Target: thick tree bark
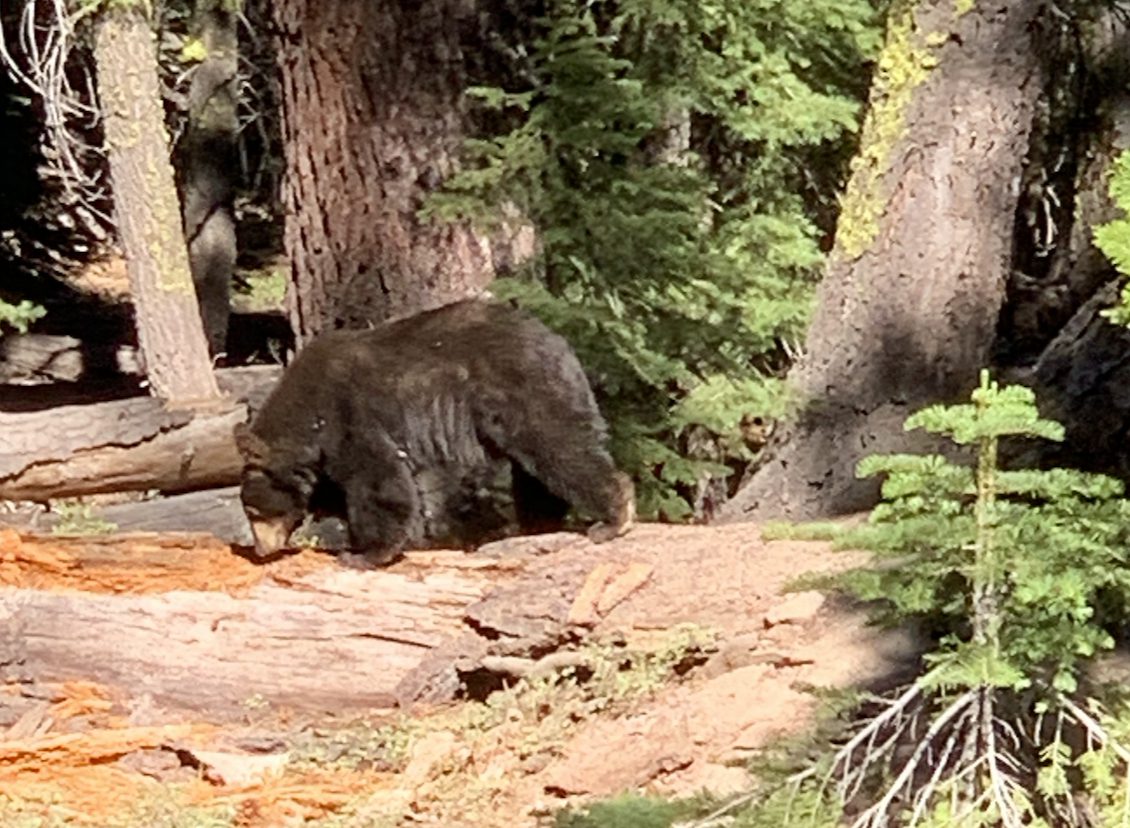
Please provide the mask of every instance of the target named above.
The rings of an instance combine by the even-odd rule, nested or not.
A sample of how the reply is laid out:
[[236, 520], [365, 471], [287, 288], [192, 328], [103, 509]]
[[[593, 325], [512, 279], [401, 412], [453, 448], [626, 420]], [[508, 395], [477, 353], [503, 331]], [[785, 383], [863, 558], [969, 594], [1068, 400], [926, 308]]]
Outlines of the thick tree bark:
[[94, 31], [98, 94], [101, 103], [119, 236], [123, 246], [137, 314], [139, 339], [152, 391], [171, 405], [187, 405], [218, 397], [219, 390], [212, 372], [188, 260], [160, 98], [155, 39], [148, 22], [138, 10], [114, 7], [101, 13]]
[[1087, 157], [1079, 172], [1072, 213], [1073, 220], [1067, 240], [1056, 252], [1057, 259], [1052, 274], [1056, 285], [1070, 300], [1069, 308], [1079, 308], [1045, 348], [1033, 368], [1018, 376], [1036, 390], [1042, 414], [1064, 423], [1067, 432], [1063, 443], [1028, 443], [1015, 451], [1025, 461], [1071, 466], [1130, 479], [1130, 397], [1126, 392], [1130, 378], [1130, 329], [1108, 322], [1100, 313], [1117, 303], [1122, 282], [1111, 263], [1093, 243], [1094, 228], [1121, 215], [1109, 194], [1110, 171], [1116, 157], [1130, 148], [1130, 26], [1113, 12], [1104, 19], [1105, 26], [1093, 29], [1092, 81], [1106, 96], [1098, 110], [1097, 124], [1087, 146]]
[[153, 398], [141, 397], [91, 405], [62, 406], [36, 412], [0, 413], [0, 499], [37, 500], [109, 492], [140, 490], [180, 491], [230, 485], [238, 482], [243, 463], [234, 442], [233, 428], [263, 401], [281, 374], [278, 368], [261, 367], [220, 371], [220, 386], [232, 398], [213, 410], [170, 410]]
[[179, 153], [185, 233], [190, 263], [205, 332], [213, 356], [225, 350], [230, 312], [230, 285], [237, 254], [235, 219], [233, 209], [234, 188], [237, 175], [237, 92], [238, 46], [235, 6], [230, 0], [195, 0], [190, 31], [204, 49], [205, 57], [193, 71], [188, 98], [187, 122]]
[[1033, 40], [1042, 2], [976, 3], [963, 13], [947, 0], [925, 0], [893, 9], [858, 159], [845, 195], [836, 241], [806, 343], [806, 354], [791, 380], [803, 406], [798, 419], [769, 447], [768, 460], [722, 512], [730, 520], [777, 515], [802, 518], [855, 511], [874, 505], [878, 483], [855, 478], [856, 463], [867, 454], [936, 446], [918, 433], [904, 433], [903, 418], [924, 404], [953, 401], [968, 395], [991, 351], [1009, 269], [1019, 180], [1041, 79], [1038, 49]]
[[286, 168], [284, 198], [287, 210], [285, 244], [292, 265], [288, 307], [296, 333], [303, 342], [325, 328], [363, 327], [478, 294], [493, 278], [489, 246], [469, 225], [424, 223], [416, 216], [424, 197], [453, 172], [462, 137], [463, 47], [461, 30], [473, 6], [453, 0], [428, 0], [415, 4], [390, 0], [279, 0], [273, 7], [278, 30]]
[[1039, 105], [1020, 189], [1012, 271], [998, 332], [994, 362], [1002, 372], [1020, 375], [1031, 368], [1071, 319], [1098, 290], [1117, 276], [1112, 264], [1093, 242], [1094, 228], [1117, 214], [1108, 192], [1111, 163], [1118, 150], [1125, 149], [1130, 99], [1125, 93], [1130, 76], [1126, 20], [1113, 6], [1093, 9], [1085, 26], [1063, 26], [1049, 40], [1049, 52], [1043, 56], [1046, 65], [1061, 68], [1047, 74], [1047, 85]]

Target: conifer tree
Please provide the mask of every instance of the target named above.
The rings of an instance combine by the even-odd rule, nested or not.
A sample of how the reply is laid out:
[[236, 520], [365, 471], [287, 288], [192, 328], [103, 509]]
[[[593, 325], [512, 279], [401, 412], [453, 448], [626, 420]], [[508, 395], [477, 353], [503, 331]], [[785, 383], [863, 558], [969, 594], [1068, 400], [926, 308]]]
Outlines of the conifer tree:
[[926, 657], [924, 674], [894, 698], [872, 700], [864, 709], [872, 711], [831, 757], [799, 773], [765, 800], [751, 825], [954, 826], [1040, 826], [1125, 825], [1130, 801], [1130, 751], [1105, 722], [1101, 706], [1081, 690], [1080, 671], [1085, 662], [1114, 643], [1107, 625], [1124, 617], [1130, 594], [1130, 507], [1119, 480], [1067, 470], [1001, 470], [996, 462], [1002, 438], [1062, 439], [1062, 426], [1039, 417], [1031, 390], [1018, 386], [1000, 388], [985, 371], [969, 405], [929, 407], [911, 416], [904, 425], [942, 435], [973, 452], [972, 468], [935, 455], [873, 455], [859, 464], [860, 475], [884, 475], [882, 501], [865, 526], [843, 533], [839, 545], [873, 550], [875, 561], [836, 580], [856, 596], [877, 603], [880, 618], [897, 623], [923, 619], [942, 632], [937, 648]]
[[672, 487], [694, 480], [702, 468], [675, 450], [678, 434], [700, 424], [727, 437], [730, 451], [740, 452], [742, 414], [769, 419], [784, 407], [776, 377], [807, 322], [813, 284], [821, 261], [819, 216], [827, 216], [851, 145], [867, 76], [861, 69], [878, 44], [875, 9], [863, 0], [799, 0], [775, 4], [773, 14], [742, 0], [588, 3], [554, 0], [512, 51], [523, 56], [510, 83], [472, 88], [484, 129], [467, 147], [464, 170], [430, 201], [426, 213], [448, 219], [472, 218], [487, 225], [516, 210], [538, 233], [538, 256], [508, 278], [496, 279], [491, 292], [518, 301], [568, 337], [580, 354], [614, 426], [614, 451], [640, 481], [641, 512], [679, 518], [688, 511]]

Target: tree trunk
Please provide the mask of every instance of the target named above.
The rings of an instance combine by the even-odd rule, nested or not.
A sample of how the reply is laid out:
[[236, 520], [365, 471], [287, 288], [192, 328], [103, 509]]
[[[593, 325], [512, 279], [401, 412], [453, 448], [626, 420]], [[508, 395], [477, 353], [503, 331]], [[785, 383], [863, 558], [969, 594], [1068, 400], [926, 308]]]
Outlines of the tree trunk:
[[1047, 74], [1047, 86], [1038, 107], [1020, 188], [1012, 270], [997, 335], [994, 363], [1002, 373], [1020, 377], [1035, 365], [1041, 355], [1094, 293], [1117, 276], [1112, 264], [1093, 242], [1094, 228], [1117, 214], [1108, 193], [1111, 162], [1119, 149], [1125, 148], [1130, 98], [1124, 92], [1130, 79], [1126, 20], [1115, 7], [1094, 8], [1085, 26], [1062, 26], [1049, 40], [1050, 50], [1043, 55], [1044, 65], [1062, 67]]
[[778, 515], [801, 519], [869, 508], [877, 499], [878, 483], [855, 479], [855, 465], [866, 454], [934, 447], [938, 444], [901, 428], [905, 417], [922, 405], [965, 398], [991, 351], [1009, 269], [1019, 180], [1041, 81], [1038, 45], [1033, 36], [1042, 2], [978, 3], [961, 12], [948, 0], [896, 5], [891, 18], [858, 155], [843, 202], [835, 244], [806, 343], [806, 354], [791, 379], [803, 409], [767, 450], [768, 460], [722, 512], [725, 520]]
[[232, 203], [237, 172], [237, 90], [238, 46], [235, 7], [229, 0], [196, 0], [190, 30], [204, 49], [205, 57], [194, 70], [189, 90], [187, 124], [180, 150], [184, 225], [190, 263], [201, 314], [211, 353], [216, 356], [225, 350], [230, 311], [230, 285], [237, 254], [235, 222]]
[[291, 266], [288, 307], [297, 336], [304, 342], [324, 329], [367, 326], [478, 294], [493, 277], [488, 243], [465, 224], [426, 224], [416, 216], [425, 196], [453, 172], [462, 138], [463, 44], [460, 37], [471, 5], [453, 0], [428, 0], [414, 4], [389, 0], [367, 4], [359, 0], [280, 0], [273, 5], [278, 30], [286, 168], [284, 191], [286, 218], [285, 243]]
[[152, 392], [170, 404], [185, 405], [217, 397], [219, 391], [213, 376], [187, 256], [159, 90], [155, 39], [147, 21], [137, 10], [113, 7], [100, 14], [95, 31], [98, 96], [101, 103], [119, 236], [124, 249], [138, 321], [139, 340]]
[[260, 405], [279, 378], [278, 368], [256, 367], [220, 372], [219, 386], [232, 398], [212, 411], [169, 410], [158, 401], [145, 396], [91, 405], [62, 406], [34, 412], [0, 413], [0, 500], [39, 500], [99, 493], [142, 490], [181, 491], [238, 483], [243, 464], [234, 442], [233, 427]]

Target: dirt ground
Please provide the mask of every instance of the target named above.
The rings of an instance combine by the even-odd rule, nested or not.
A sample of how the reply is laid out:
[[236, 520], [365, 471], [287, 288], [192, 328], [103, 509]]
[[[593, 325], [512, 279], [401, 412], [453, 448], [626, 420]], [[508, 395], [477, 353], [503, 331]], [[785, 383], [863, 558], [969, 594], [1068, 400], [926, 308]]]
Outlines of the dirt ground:
[[[63, 824], [130, 825], [158, 824], [153, 817], [127, 815], [163, 796], [178, 808], [220, 808], [238, 826], [285, 826], [337, 815], [335, 825], [434, 825], [517, 826], [547, 824], [559, 808], [630, 791], [685, 797], [705, 790], [722, 796], [749, 788], [748, 759], [762, 749], [804, 731], [821, 705], [819, 689], [882, 683], [907, 670], [917, 655], [909, 637], [868, 628], [861, 614], [818, 592], [785, 590], [800, 573], [844, 568], [861, 560], [856, 553], [833, 552], [823, 542], [763, 541], [756, 526], [694, 527], [646, 525], [601, 548], [577, 541], [556, 545], [516, 538], [479, 551], [479, 556], [522, 559], [521, 575], [495, 587], [487, 600], [468, 611], [479, 627], [490, 627], [493, 610], [548, 579], [565, 586], [541, 592], [566, 597], [561, 611], [582, 635], [555, 669], [549, 658], [518, 659], [519, 667], [536, 669], [481, 699], [325, 716], [248, 703], [243, 721], [214, 721], [158, 709], [124, 709], [117, 691], [78, 679], [35, 689], [43, 702], [0, 728], [0, 813], [51, 814]], [[12, 587], [53, 588], [25, 538], [20, 555], [6, 554], [0, 537], [0, 597]], [[549, 617], [556, 611], [548, 604], [501, 618], [496, 627]], [[437, 553], [419, 553], [391, 568], [408, 574], [434, 565]], [[0, 684], [0, 714], [8, 697], [28, 694], [26, 683]], [[487, 654], [480, 663], [506, 670], [507, 658]], [[131, 585], [108, 587], [103, 570], [99, 590], [129, 590]], [[72, 570], [57, 588], [76, 589]], [[42, 547], [39, 560], [60, 554], [48, 544]], [[337, 568], [332, 558], [320, 556], [317, 567]], [[201, 571], [217, 572], [201, 557]], [[191, 578], [181, 588], [200, 589]]]

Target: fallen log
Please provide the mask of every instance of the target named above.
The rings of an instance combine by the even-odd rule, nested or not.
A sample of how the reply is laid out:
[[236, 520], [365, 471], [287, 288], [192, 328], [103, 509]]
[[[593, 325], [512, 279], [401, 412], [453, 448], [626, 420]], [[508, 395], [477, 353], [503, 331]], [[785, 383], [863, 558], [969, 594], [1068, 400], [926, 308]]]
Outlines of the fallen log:
[[331, 555], [306, 551], [266, 564], [254, 564], [209, 536], [140, 534], [81, 538], [38, 537], [0, 530], [0, 686], [32, 689], [75, 680], [104, 686], [118, 709], [136, 723], [164, 720], [155, 711], [176, 711], [219, 722], [244, 718], [251, 698], [280, 710], [348, 715], [370, 709], [443, 701], [558, 663], [546, 657], [592, 635], [643, 636], [689, 621], [728, 636], [761, 631], [783, 585], [802, 570], [846, 566], [856, 561], [847, 553], [829, 559], [822, 545], [795, 543], [769, 566], [756, 527], [682, 527], [641, 525], [621, 539], [595, 547], [582, 536], [563, 533], [497, 542], [472, 554], [450, 551], [416, 552], [391, 567], [373, 570], [351, 566]]
[[24, 510], [0, 516], [0, 524], [28, 532], [66, 534], [159, 532], [172, 533], [203, 533], [229, 544], [250, 545], [254, 541], [239, 500], [239, 489], [236, 485], [141, 500], [103, 504], [87, 502], [80, 519], [70, 519], [65, 510], [45, 511]]
[[0, 412], [0, 500], [40, 500], [108, 492], [147, 490], [177, 492], [231, 485], [238, 481], [241, 462], [231, 430], [261, 404], [281, 373], [281, 368], [256, 366], [216, 372], [219, 384], [227, 396], [227, 404], [210, 411], [169, 410], [153, 397], [137, 397], [90, 405], [64, 406], [33, 412]]
[[[206, 533], [225, 543], [249, 546], [253, 544], [253, 537], [239, 498], [238, 485], [141, 500], [108, 504], [89, 503], [79, 519], [69, 519], [65, 512], [26, 509], [0, 516], [0, 524], [31, 532], [68, 534], [88, 534], [92, 532]], [[317, 538], [319, 547], [343, 549], [348, 545], [344, 521], [332, 517], [313, 521], [303, 533], [306, 538]]]
[[484, 596], [491, 570], [497, 579], [520, 568], [516, 563], [452, 552], [422, 553], [388, 571], [341, 567], [331, 556], [307, 551], [264, 566], [250, 562], [209, 536], [144, 534], [70, 538], [21, 536], [9, 530], [0, 533], [0, 682], [41, 684], [81, 679], [112, 688], [127, 711], [142, 703], [206, 714], [221, 721], [246, 715], [246, 701], [260, 695], [265, 702], [286, 708], [326, 711], [391, 707], [397, 702], [397, 685], [430, 652], [462, 631], [464, 610]]

